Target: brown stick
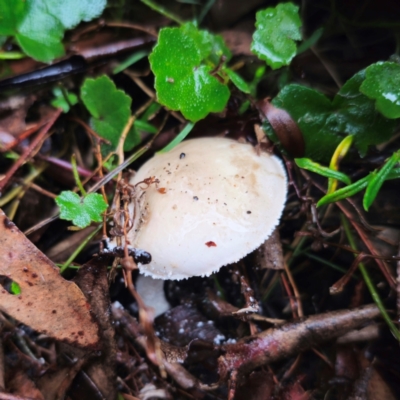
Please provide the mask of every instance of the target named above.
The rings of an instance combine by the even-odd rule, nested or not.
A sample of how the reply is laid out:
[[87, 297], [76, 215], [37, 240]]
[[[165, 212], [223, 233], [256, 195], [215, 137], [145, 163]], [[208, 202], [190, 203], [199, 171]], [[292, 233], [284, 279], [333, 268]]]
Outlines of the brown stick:
[[36, 137], [31, 143], [24, 151], [8, 171], [3, 179], [0, 183], [0, 195], [11, 178], [18, 169], [19, 167], [23, 165], [29, 156], [34, 150], [39, 143], [44, 139], [46, 135], [49, 130], [53, 125], [58, 118], [62, 111], [61, 109], [57, 109], [49, 121], [41, 130]]
[[304, 320], [286, 324], [280, 327], [272, 328], [255, 335], [243, 339], [234, 344], [227, 344], [221, 347], [225, 354], [219, 356], [218, 363], [221, 379], [226, 379], [233, 370], [242, 373], [247, 373], [265, 364], [271, 363], [285, 358], [341, 336], [380, 315], [379, 309], [374, 305], [368, 305], [356, 309], [337, 311], [311, 316]]

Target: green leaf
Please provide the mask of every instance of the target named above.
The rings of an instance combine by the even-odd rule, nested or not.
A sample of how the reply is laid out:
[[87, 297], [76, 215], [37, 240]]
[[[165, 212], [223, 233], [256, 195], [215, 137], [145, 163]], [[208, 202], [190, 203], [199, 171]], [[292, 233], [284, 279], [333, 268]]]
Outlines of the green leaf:
[[[329, 162], [332, 153], [345, 135], [354, 135], [354, 143], [359, 151], [361, 156], [365, 155], [370, 145], [374, 145], [384, 142], [390, 138], [395, 128], [395, 122], [385, 118], [375, 110], [373, 101], [358, 91], [366, 73], [361, 71], [348, 80], [335, 97], [332, 102], [325, 96], [316, 90], [295, 84], [286, 85], [272, 102], [276, 107], [285, 109], [298, 124], [303, 134], [306, 145], [306, 156], [316, 161]], [[269, 126], [265, 123], [265, 129], [272, 140], [277, 141]]]
[[390, 139], [395, 129], [395, 122], [385, 118], [375, 110], [374, 102], [366, 96], [360, 92], [360, 87], [365, 78], [365, 70], [362, 70], [348, 80], [335, 97], [332, 103], [336, 114], [330, 116], [327, 122], [334, 129], [354, 136], [354, 144], [358, 149], [361, 156], [365, 156], [369, 146], [382, 143]]
[[160, 149], [159, 153], [164, 153], [169, 151], [181, 142], [190, 132], [193, 128], [194, 127], [194, 123], [187, 123], [187, 124], [181, 132], [166, 146], [161, 150]]
[[329, 178], [336, 179], [350, 186], [351, 182], [349, 177], [345, 174], [330, 168], [321, 165], [313, 161], [308, 158], [296, 158], [295, 161], [297, 165], [301, 168], [305, 169], [323, 176]]
[[228, 76], [234, 85], [241, 91], [245, 93], [249, 93], [251, 92], [251, 88], [250, 86], [242, 77], [232, 70], [228, 68], [225, 68], [224, 71]]
[[222, 55], [226, 56], [225, 50], [221, 45], [221, 40], [208, 32], [199, 30], [191, 23], [187, 23], [178, 28], [164, 28], [160, 30], [158, 42], [149, 58], [152, 70], [155, 76], [155, 86], [159, 102], [172, 110], [181, 111], [186, 118], [194, 122], [204, 118], [209, 112], [219, 112], [223, 110], [230, 96], [229, 88], [210, 73], [217, 66], [213, 60], [219, 59]]
[[326, 195], [319, 200], [317, 204], [317, 207], [334, 202], [342, 200], [351, 196], [359, 192], [365, 188], [368, 184], [371, 178], [371, 175], [369, 175], [352, 184], [344, 187], [338, 190], [331, 194]]
[[21, 293], [21, 288], [19, 284], [17, 282], [13, 281], [12, 281], [10, 286], [10, 290], [11, 294], [16, 295], [22, 294]]
[[370, 66], [366, 70], [366, 78], [360, 87], [360, 91], [372, 99], [376, 100], [375, 106], [386, 118], [400, 118], [400, 65], [393, 62], [379, 62]]
[[310, 48], [311, 47], [315, 45], [322, 36], [324, 32], [324, 28], [321, 27], [312, 33], [312, 34], [309, 38], [305, 40], [298, 46], [296, 55], [297, 54], [298, 55], [304, 52]]
[[140, 119], [134, 122], [134, 126], [139, 130], [146, 132], [155, 134], [156, 132], [157, 134], [158, 130], [155, 126], [144, 120]]
[[95, 79], [86, 79], [81, 89], [81, 99], [92, 116], [91, 123], [94, 130], [102, 137], [110, 141], [113, 146], [116, 147], [123, 130], [127, 123], [131, 113], [130, 107], [131, 105], [131, 98], [122, 91], [116, 88], [115, 84], [105, 75]]
[[94, 193], [89, 194], [82, 199], [75, 193], [71, 191], [63, 191], [55, 200], [60, 209], [60, 219], [69, 220], [73, 222], [73, 224], [81, 228], [88, 226], [92, 221], [97, 222], [101, 222], [102, 218], [101, 214], [107, 209], [107, 205], [102, 195]]
[[296, 54], [296, 45], [295, 41], [301, 40], [300, 28], [302, 24], [298, 12], [298, 6], [291, 3], [280, 3], [275, 8], [271, 7], [257, 12], [256, 17], [256, 30], [253, 35], [253, 40], [251, 46], [251, 50], [261, 59], [265, 61], [273, 70], [289, 64]]
[[400, 168], [393, 168], [387, 177], [387, 180], [400, 179]]
[[113, 69], [112, 74], [117, 74], [128, 68], [145, 57], [149, 54], [149, 50], [141, 50], [134, 53], [125, 60], [123, 62]]
[[49, 62], [58, 57], [64, 55], [64, 48], [61, 42], [65, 30], [73, 27], [83, 20], [88, 21], [100, 15], [105, 7], [107, 0], [70, 0], [66, 1], [52, 0], [0, 0], [0, 35], [14, 36], [18, 43], [26, 54], [40, 61]]
[[54, 88], [53, 91], [54, 97], [56, 98], [51, 101], [51, 105], [56, 108], [61, 108], [65, 114], [66, 113], [70, 110], [70, 105], [75, 105], [78, 101], [78, 97], [74, 93], [70, 93], [67, 91], [65, 91], [68, 101], [66, 99], [61, 88]]
[[131, 127], [129, 132], [128, 133], [124, 143], [124, 151], [129, 151], [131, 150], [141, 142], [141, 136], [139, 131], [134, 123]]
[[375, 199], [380, 189], [384, 182], [388, 179], [389, 175], [393, 169], [400, 159], [400, 150], [392, 155], [379, 171], [373, 175], [372, 179], [369, 181], [363, 200], [363, 206], [366, 211], [368, 211], [371, 205]]
[[[329, 99], [319, 92], [310, 88], [295, 84], [291, 84], [284, 87], [272, 102], [275, 106], [286, 110], [298, 125], [303, 135], [305, 143], [305, 156], [316, 161], [329, 162], [333, 151], [340, 142], [340, 132], [333, 131], [327, 127], [327, 120], [333, 112], [333, 108]], [[274, 142], [278, 139], [271, 134], [271, 128], [264, 124], [268, 134]]]
[[87, 22], [101, 15], [107, 3], [107, 0], [67, 0], [63, 1], [55, 0], [44, 0], [49, 12], [60, 20], [65, 29], [71, 29], [83, 21]]

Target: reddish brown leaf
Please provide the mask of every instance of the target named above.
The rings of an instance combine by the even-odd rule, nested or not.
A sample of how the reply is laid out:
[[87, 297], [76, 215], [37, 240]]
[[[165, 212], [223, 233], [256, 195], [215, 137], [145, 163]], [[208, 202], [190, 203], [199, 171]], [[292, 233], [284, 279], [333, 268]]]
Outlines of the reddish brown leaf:
[[257, 105], [262, 116], [267, 118], [280, 142], [283, 148], [293, 157], [303, 157], [305, 150], [305, 144], [303, 136], [298, 126], [289, 113], [282, 109], [277, 108], [271, 103], [269, 98], [267, 98], [258, 102]]
[[44, 333], [58, 340], [63, 340], [79, 346], [94, 346], [98, 341], [98, 329], [90, 314], [90, 307], [84, 296], [75, 283], [64, 280], [52, 262], [33, 245], [5, 215], [0, 209], [0, 274], [5, 277], [19, 284], [21, 291], [21, 295], [12, 295], [3, 288], [0, 288], [0, 309], [14, 318], [37, 331]]

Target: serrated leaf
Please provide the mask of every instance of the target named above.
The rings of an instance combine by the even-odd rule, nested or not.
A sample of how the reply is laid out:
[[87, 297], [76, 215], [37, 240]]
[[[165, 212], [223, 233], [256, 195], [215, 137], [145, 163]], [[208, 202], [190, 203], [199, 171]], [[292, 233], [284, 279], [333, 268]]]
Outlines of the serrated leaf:
[[87, 108], [92, 116], [91, 123], [94, 130], [102, 137], [110, 141], [113, 146], [116, 147], [123, 130], [127, 123], [131, 113], [130, 109], [131, 103], [131, 98], [125, 94], [122, 90], [117, 89], [114, 83], [105, 75], [95, 79], [86, 79], [81, 89], [81, 98]]
[[101, 214], [107, 209], [107, 205], [103, 198], [100, 194], [92, 193], [85, 196], [83, 200], [76, 193], [69, 191], [63, 191], [55, 200], [60, 209], [60, 218], [66, 220], [72, 221], [74, 225], [83, 228], [89, 225], [92, 221], [97, 222], [101, 222], [102, 218]]
[[[381, 143], [389, 139], [395, 130], [395, 122], [385, 118], [375, 110], [373, 101], [361, 93], [359, 89], [364, 77], [364, 71], [361, 71], [348, 80], [335, 97], [332, 102], [325, 96], [316, 90], [295, 84], [285, 86], [272, 102], [276, 107], [285, 109], [298, 124], [303, 134], [306, 145], [306, 156], [316, 161], [329, 162], [332, 152], [338, 145], [345, 135], [353, 135], [355, 145], [359, 151], [361, 156], [365, 155], [369, 146]], [[265, 125], [267, 132], [272, 139], [276, 141], [270, 127]]]
[[297, 50], [295, 41], [301, 40], [300, 28], [302, 24], [298, 12], [298, 6], [291, 3], [281, 3], [274, 7], [270, 7], [264, 10], [258, 11], [256, 15], [256, 30], [253, 35], [253, 40], [251, 46], [251, 50], [261, 59], [265, 61], [273, 70], [289, 64], [296, 54]]
[[219, 35], [215, 35], [205, 30], [199, 30], [195, 24], [189, 22], [182, 25], [180, 29], [184, 34], [193, 39], [195, 43], [198, 50], [200, 51], [201, 57], [203, 60], [208, 59], [216, 66], [219, 62], [221, 57], [224, 56], [228, 62], [232, 55], [229, 49], [225, 44], [223, 38]]
[[370, 98], [376, 100], [375, 106], [386, 118], [400, 118], [400, 65], [393, 62], [379, 62], [366, 68], [366, 77], [360, 88], [360, 91]]
[[224, 55], [224, 50], [218, 45], [218, 40], [213, 39], [214, 35], [204, 31], [197, 30], [192, 23], [182, 25], [180, 28], [164, 28], [160, 30], [158, 42], [149, 58], [152, 70], [155, 76], [155, 86], [159, 102], [172, 110], [181, 111], [186, 118], [192, 121], [197, 121], [203, 118], [210, 112], [219, 112], [223, 110], [229, 98], [230, 92], [226, 85], [220, 82], [211, 72], [215, 66], [212, 60], [213, 56], [219, 57], [215, 52], [215, 48]]
[[105, 0], [67, 0], [63, 1], [55, 0], [46, 0], [46, 4], [51, 14], [56, 16], [61, 22], [65, 29], [70, 29], [76, 26], [82, 21], [88, 22], [89, 21], [100, 16], [108, 2]]
[[71, 0], [67, 1], [49, 0], [0, 0], [0, 35], [14, 36], [25, 53], [39, 61], [48, 62], [64, 54], [64, 49], [61, 41], [65, 30], [73, 27], [83, 20], [88, 21], [100, 15], [106, 4], [106, 0]]

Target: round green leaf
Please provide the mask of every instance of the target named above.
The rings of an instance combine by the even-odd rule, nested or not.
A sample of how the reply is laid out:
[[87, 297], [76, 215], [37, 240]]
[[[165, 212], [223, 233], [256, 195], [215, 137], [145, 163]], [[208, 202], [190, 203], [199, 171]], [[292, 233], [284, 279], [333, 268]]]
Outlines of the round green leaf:
[[366, 78], [360, 87], [360, 91], [372, 99], [376, 100], [376, 107], [385, 117], [393, 119], [400, 118], [400, 65], [393, 62], [379, 62], [370, 66], [366, 70]]
[[101, 213], [102, 213], [107, 209], [107, 205], [103, 198], [100, 194], [92, 193], [88, 194], [82, 201], [78, 194], [70, 191], [63, 191], [55, 200], [60, 209], [60, 218], [66, 220], [72, 221], [74, 225], [83, 228], [90, 225], [91, 221], [100, 222], [102, 221]]
[[280, 3], [275, 7], [271, 7], [256, 13], [256, 30], [253, 35], [253, 40], [251, 46], [251, 50], [261, 59], [265, 61], [273, 70], [289, 64], [296, 54], [296, 45], [295, 41], [301, 40], [300, 28], [302, 24], [298, 12], [298, 6], [291, 3]]
[[210, 58], [214, 54], [213, 49], [217, 48], [221, 50], [219, 46], [213, 47], [209, 40], [204, 39], [211, 36], [208, 32], [194, 30], [192, 24], [186, 24], [179, 28], [165, 28], [160, 31], [158, 42], [149, 58], [152, 70], [155, 76], [155, 86], [159, 102], [172, 110], [181, 111], [186, 118], [194, 122], [204, 118], [209, 112], [219, 112], [223, 110], [230, 96], [229, 88], [210, 73], [214, 67]]

